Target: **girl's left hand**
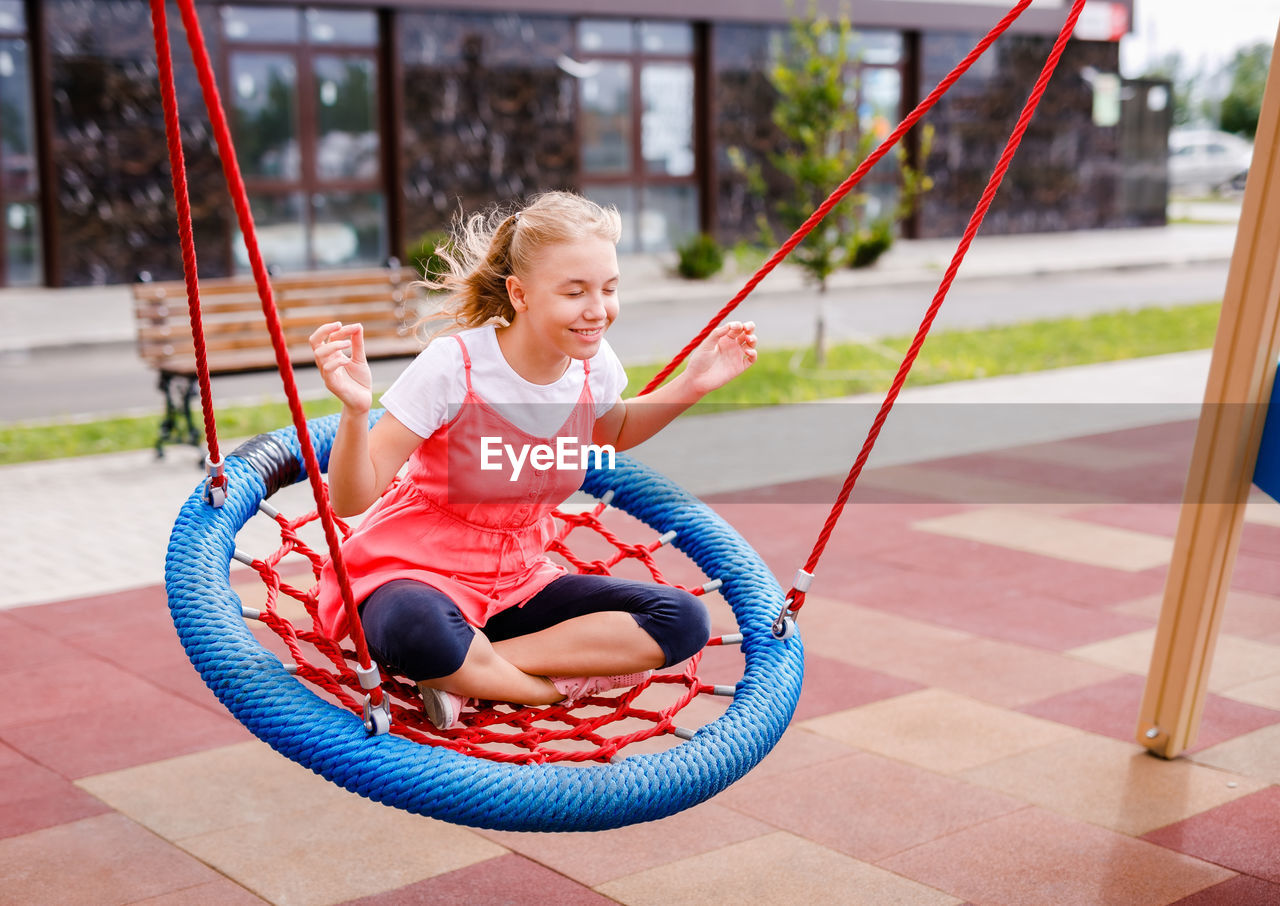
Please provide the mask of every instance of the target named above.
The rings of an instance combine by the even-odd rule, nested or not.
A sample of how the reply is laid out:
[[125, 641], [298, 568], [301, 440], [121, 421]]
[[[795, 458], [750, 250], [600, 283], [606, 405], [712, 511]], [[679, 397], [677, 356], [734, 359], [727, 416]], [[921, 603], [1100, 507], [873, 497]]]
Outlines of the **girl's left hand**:
[[689, 357], [686, 372], [700, 395], [720, 387], [743, 372], [757, 360], [755, 323], [732, 321], [717, 327]]

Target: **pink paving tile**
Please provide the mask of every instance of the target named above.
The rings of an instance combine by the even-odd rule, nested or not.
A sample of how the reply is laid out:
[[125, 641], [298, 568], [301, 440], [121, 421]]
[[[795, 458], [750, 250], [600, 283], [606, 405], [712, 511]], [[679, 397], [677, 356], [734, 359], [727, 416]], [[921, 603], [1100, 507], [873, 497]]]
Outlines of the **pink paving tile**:
[[972, 540], [945, 536], [930, 532], [915, 531], [899, 546], [875, 552], [871, 555], [874, 560], [918, 572], [932, 574], [959, 580], [988, 579], [1019, 570], [1021, 558], [1035, 556], [1007, 548]]
[[152, 687], [149, 692], [129, 702], [108, 704], [62, 719], [28, 723], [0, 729], [0, 738], [29, 757], [68, 778], [75, 779], [249, 740], [251, 734], [225, 711], [218, 713], [192, 704], [176, 696]]
[[758, 779], [748, 778], [722, 794], [719, 801], [750, 816], [863, 861], [876, 861], [892, 854], [1025, 807], [1020, 800], [870, 753], [859, 753], [776, 777]]
[[1232, 875], [1228, 870], [1104, 828], [1031, 807], [968, 828], [876, 863], [892, 871], [976, 903], [1027, 906], [1096, 906], [1100, 904], [1123, 904], [1127, 906], [1159, 906], [1226, 880]]
[[1035, 556], [1031, 559], [1024, 559], [1019, 569], [1002, 577], [1002, 582], [1009, 587], [1030, 594], [1041, 594], [1062, 599], [1088, 607], [1106, 607], [1163, 591], [1167, 565], [1138, 572], [1129, 572], [1051, 558]]
[[506, 906], [542, 906], [547, 903], [562, 906], [605, 906], [615, 901], [515, 853], [484, 861], [395, 890], [346, 902], [345, 906], [473, 906], [477, 904], [502, 904]]
[[0, 878], [4, 879], [6, 902], [26, 904], [48, 903], [65, 906], [136, 902], [218, 880], [218, 875], [203, 863], [121, 815], [112, 813], [40, 830], [26, 835], [0, 840]]
[[1173, 503], [1161, 504], [1124, 504], [1106, 505], [1078, 511], [1072, 514], [1072, 518], [1091, 523], [1169, 537], [1175, 537], [1180, 511], [1180, 505]]
[[[876, 576], [859, 586], [851, 596], [860, 604], [978, 635], [1060, 651], [1151, 627], [1153, 620], [1074, 604], [1057, 597], [1023, 591], [998, 578], [933, 576], [923, 573], [901, 572]], [[1020, 558], [1035, 556], [1012, 551], [1003, 551], [1008, 563], [1016, 564]], [[926, 548], [921, 560], [931, 560], [931, 548]]]
[[104, 803], [75, 786], [62, 776], [35, 763], [6, 745], [0, 744], [0, 838], [15, 836], [111, 811]]
[[6, 613], [0, 613], [0, 649], [5, 652], [5, 669], [15, 670], [29, 668], [58, 669], [60, 665], [83, 658], [83, 652], [54, 635], [12, 618]]
[[1113, 446], [1125, 449], [1169, 450], [1172, 455], [1189, 457], [1193, 446], [1198, 422], [1193, 419], [1184, 419], [1160, 424], [1107, 432], [1087, 437], [1090, 443]]
[[74, 668], [51, 671], [35, 684], [26, 671], [0, 671], [0, 701], [5, 701], [5, 709], [0, 714], [0, 729], [56, 719], [72, 720], [81, 715], [108, 706], [149, 699], [159, 691], [155, 686], [102, 660], [86, 655]]
[[[1144, 676], [1126, 675], [1109, 681], [1070, 691], [1017, 708], [1024, 713], [1128, 742], [1134, 741], [1137, 721], [1145, 682]], [[1211, 694], [1206, 699], [1199, 736], [1196, 743], [1187, 750], [1193, 752], [1273, 724], [1280, 723], [1280, 711], [1247, 704]]]
[[872, 670], [859, 667], [806, 651], [804, 683], [793, 721], [799, 721], [893, 697], [923, 688], [920, 684]]
[[1239, 551], [1244, 554], [1274, 560], [1280, 559], [1280, 526], [1245, 522], [1242, 528]]
[[1236, 559], [1231, 578], [1231, 588], [1267, 595], [1274, 595], [1280, 592], [1280, 560], [1241, 552]]
[[1280, 906], [1280, 885], [1272, 884], [1257, 878], [1245, 875], [1238, 875], [1236, 877], [1179, 900], [1170, 906]]
[[1280, 797], [1280, 787], [1272, 786], [1193, 817], [1146, 834], [1144, 840], [1274, 883], [1280, 883]]
[[6, 612], [15, 619], [68, 641], [74, 641], [77, 637], [103, 631], [115, 632], [124, 627], [136, 627], [140, 630], [150, 627], [171, 625], [164, 586], [149, 586], [111, 594], [76, 599], [68, 601], [17, 608]]
[[[1166, 468], [1145, 466], [1104, 470], [1060, 463], [1049, 466], [1039, 459], [991, 452], [931, 461], [929, 466], [946, 470], [958, 476], [956, 493], [968, 502], [980, 504], [1029, 504], [1059, 501], [1065, 496], [1082, 503], [1113, 501], [1179, 500], [1186, 472], [1185, 467]], [[964, 475], [1007, 482], [1012, 493], [1005, 495], [1006, 499], [990, 499], [988, 482], [973, 485], [988, 495], [986, 499], [972, 499], [965, 494]]]
[[133, 902], [130, 906], [261, 906], [267, 902], [229, 879], [221, 879]]
[[772, 828], [712, 800], [660, 820], [631, 825], [599, 834], [561, 833], [528, 833], [479, 830], [479, 834], [500, 845], [580, 883], [593, 886], [768, 834]]

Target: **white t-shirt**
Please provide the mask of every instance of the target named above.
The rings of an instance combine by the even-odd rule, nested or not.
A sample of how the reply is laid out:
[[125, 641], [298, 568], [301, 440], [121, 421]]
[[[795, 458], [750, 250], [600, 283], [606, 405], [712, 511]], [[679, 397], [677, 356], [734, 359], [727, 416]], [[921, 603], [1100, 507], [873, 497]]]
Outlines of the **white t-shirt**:
[[[513, 424], [537, 437], [550, 437], [561, 428], [582, 394], [583, 364], [574, 359], [563, 376], [549, 385], [530, 383], [514, 371], [501, 352], [492, 324], [459, 332], [471, 360], [471, 380], [474, 391]], [[436, 338], [413, 360], [380, 399], [383, 407], [416, 434], [426, 439], [456, 414], [466, 394], [465, 365], [459, 343], [451, 335]], [[602, 339], [600, 348], [590, 361], [590, 387], [597, 419], [615, 405], [627, 383], [626, 372], [607, 341]]]

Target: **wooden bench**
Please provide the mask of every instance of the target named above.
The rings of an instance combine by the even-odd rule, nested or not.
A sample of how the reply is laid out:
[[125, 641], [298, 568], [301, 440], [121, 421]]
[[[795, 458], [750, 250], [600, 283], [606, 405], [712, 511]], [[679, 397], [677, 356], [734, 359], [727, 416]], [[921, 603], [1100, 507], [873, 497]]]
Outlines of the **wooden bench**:
[[[288, 346], [289, 359], [295, 366], [314, 363], [308, 338], [318, 325], [328, 322], [363, 323], [368, 359], [413, 356], [423, 347], [412, 328], [418, 317], [415, 304], [419, 297], [410, 285], [419, 276], [410, 268], [396, 265], [359, 270], [313, 272], [271, 276], [273, 293]], [[159, 374], [158, 387], [164, 398], [164, 414], [156, 444], [157, 456], [163, 456], [165, 442], [200, 444], [201, 434], [191, 410], [199, 390], [185, 285], [182, 281], [152, 282], [144, 276], [132, 287], [138, 355]], [[199, 293], [210, 376], [276, 369], [277, 363], [255, 284], [251, 276], [202, 280]]]

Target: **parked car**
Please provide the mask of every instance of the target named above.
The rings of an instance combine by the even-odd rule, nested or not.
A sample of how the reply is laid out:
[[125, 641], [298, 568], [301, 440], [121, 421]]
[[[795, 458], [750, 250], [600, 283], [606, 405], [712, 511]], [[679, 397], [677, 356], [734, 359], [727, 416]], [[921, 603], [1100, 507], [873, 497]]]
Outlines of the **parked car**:
[[1171, 189], [1175, 191], [1208, 189], [1215, 192], [1227, 189], [1243, 189], [1253, 150], [1253, 144], [1235, 135], [1221, 131], [1202, 129], [1174, 129], [1169, 135], [1169, 180]]

